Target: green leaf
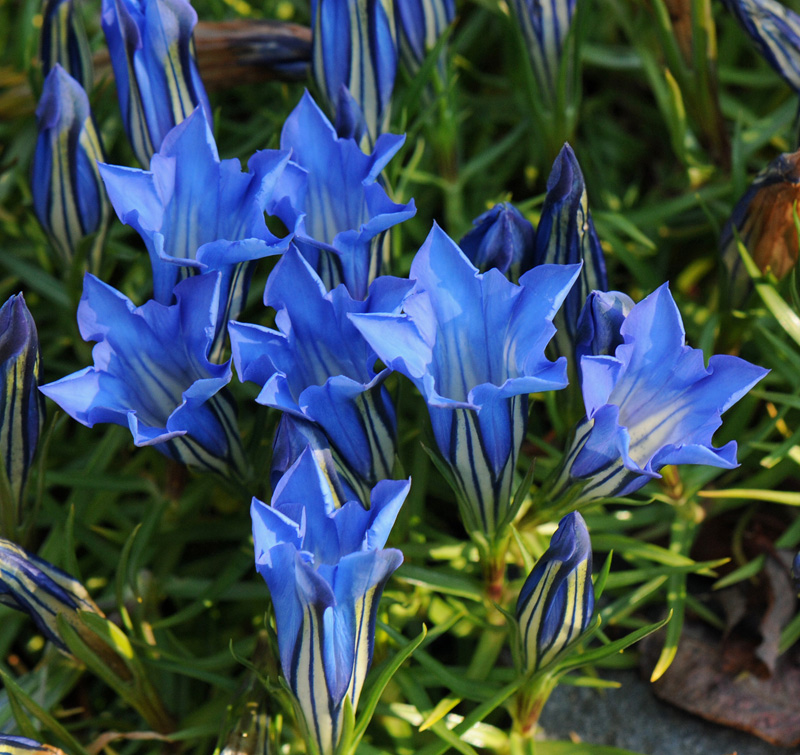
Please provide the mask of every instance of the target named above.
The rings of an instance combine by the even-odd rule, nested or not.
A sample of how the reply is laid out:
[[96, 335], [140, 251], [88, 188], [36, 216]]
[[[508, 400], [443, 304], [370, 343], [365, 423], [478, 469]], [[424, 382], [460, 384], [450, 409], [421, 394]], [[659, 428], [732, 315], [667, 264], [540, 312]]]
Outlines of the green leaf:
[[54, 304], [60, 309], [71, 311], [72, 303], [62, 283], [56, 278], [48, 273], [39, 266], [32, 264], [16, 254], [4, 254], [0, 259], [0, 263], [11, 272], [20, 278], [30, 290], [35, 291]]
[[[597, 550], [606, 551], [614, 550], [622, 557], [638, 557], [669, 566], [688, 566], [697, 565], [695, 561], [687, 556], [673, 552], [665, 548], [649, 543], [645, 543], [633, 538], [621, 535], [601, 533], [592, 537], [593, 547]], [[705, 569], [701, 569], [700, 573], [708, 571]]]
[[739, 238], [735, 228], [733, 232], [737, 239], [738, 250], [748, 272], [752, 278], [756, 289], [764, 303], [774, 316], [778, 323], [789, 336], [794, 340], [796, 344], [800, 345], [800, 318], [781, 296], [776, 289], [761, 272], [751, 257], [746, 247]]
[[[451, 671], [443, 664], [421, 649], [416, 652], [415, 659], [418, 663], [435, 677], [440, 684], [448, 689], [456, 696], [472, 700], [487, 700], [492, 692], [485, 689], [485, 685], [476, 685], [474, 681], [467, 680]], [[399, 644], [405, 640], [402, 635], [390, 626], [380, 623], [381, 629]], [[436, 632], [443, 628], [442, 634], [447, 629], [440, 627], [436, 627]], [[428, 638], [434, 635], [434, 631], [428, 632]], [[455, 614], [456, 620], [460, 619], [459, 614]]]
[[419, 726], [418, 729], [421, 732], [431, 727], [442, 719], [456, 707], [461, 702], [460, 698], [445, 697], [439, 701]]
[[544, 741], [542, 742], [537, 742], [535, 751], [536, 755], [642, 755], [635, 752], [611, 746], [595, 745], [583, 743], [576, 743], [561, 741]]
[[353, 734], [351, 755], [355, 752], [373, 716], [379, 700], [389, 682], [400, 667], [414, 652], [425, 639], [428, 630], [424, 626], [423, 629], [415, 639], [408, 641], [382, 670], [362, 696], [360, 710]]
[[622, 652], [629, 647], [667, 624], [671, 618], [671, 614], [664, 619], [641, 628], [620, 639], [602, 647], [565, 659], [556, 667], [559, 674], [588, 665], [594, 664], [603, 659]]
[[518, 529], [512, 525], [511, 528], [512, 535], [517, 545], [523, 560], [523, 568], [525, 575], [530, 574], [535, 564], [535, 560], [524, 543]]
[[31, 698], [24, 691], [9, 674], [0, 667], [0, 674], [10, 701], [13, 696], [18, 704], [25, 708], [28, 712], [46, 728], [59, 738], [66, 745], [73, 755], [88, 755], [87, 751], [81, 745], [54, 717]]
[[451, 571], [447, 571], [409, 564], [403, 564], [395, 574], [395, 578], [407, 583], [428, 588], [443, 594], [447, 594], [482, 602], [484, 597], [482, 589], [475, 581]]
[[716, 490], [705, 490], [697, 492], [699, 496], [705, 498], [723, 498], [757, 500], [783, 504], [793, 506], [800, 506], [800, 492], [737, 488], [736, 489]]
[[780, 638], [779, 652], [784, 653], [785, 652], [800, 639], [800, 612], [783, 628]]
[[594, 589], [595, 601], [598, 601], [602, 595], [609, 576], [613, 554], [613, 549], [608, 554], [603, 566], [597, 576], [594, 583]]
[[[669, 576], [667, 587], [667, 607], [672, 617], [666, 629], [664, 645], [650, 677], [651, 682], [657, 681], [668, 669], [675, 657], [682, 632], [687, 594], [686, 585], [687, 573], [674, 573]], [[675, 508], [675, 517], [671, 526], [670, 551], [688, 556], [694, 541], [697, 527], [691, 518], [693, 503], [686, 503]]]
[[766, 558], [765, 554], [760, 554], [750, 561], [716, 581], [712, 586], [712, 590], [717, 590], [725, 588], [751, 578], [760, 572], [764, 565]]
[[[475, 708], [462, 722], [453, 729], [454, 734], [462, 736], [477, 724], [483, 721], [495, 710], [499, 707], [525, 683], [527, 677], [521, 676], [513, 682], [500, 690], [488, 700]], [[417, 755], [441, 755], [449, 749], [450, 744], [433, 743], [417, 751]]]

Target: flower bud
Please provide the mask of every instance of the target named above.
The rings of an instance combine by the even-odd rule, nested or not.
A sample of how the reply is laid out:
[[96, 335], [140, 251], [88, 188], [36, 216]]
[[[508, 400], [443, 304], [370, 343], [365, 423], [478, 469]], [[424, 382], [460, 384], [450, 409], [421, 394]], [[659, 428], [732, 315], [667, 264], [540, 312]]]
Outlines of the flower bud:
[[404, 64], [410, 71], [415, 72], [422, 64], [429, 50], [435, 46], [438, 39], [455, 17], [455, 0], [400, 0], [394, 4], [399, 35], [401, 56]]
[[36, 326], [27, 308], [22, 293], [9, 298], [0, 310], [0, 377], [2, 381], [2, 391], [0, 395], [0, 457], [5, 461], [0, 467], [0, 475], [4, 474], [13, 503], [18, 509], [21, 504], [30, 467], [36, 451], [40, 431], [42, 399], [38, 391], [39, 357], [39, 347]]
[[566, 649], [580, 638], [590, 624], [594, 607], [594, 590], [591, 578], [592, 556], [589, 534], [582, 516], [575, 511], [562, 518], [547, 550], [535, 565], [521, 590], [516, 609], [522, 662], [525, 673], [532, 673], [550, 664]]
[[474, 228], [461, 239], [459, 246], [472, 263], [482, 272], [494, 267], [506, 274], [510, 269], [515, 277], [531, 268], [535, 244], [535, 231], [530, 222], [514, 207], [508, 203], [499, 203], [473, 221]]
[[45, 77], [57, 63], [85, 89], [91, 89], [92, 81], [92, 62], [91, 53], [77, 0], [46, 0], [42, 14], [43, 20], [40, 50], [42, 69]]
[[556, 91], [564, 46], [576, 8], [577, 0], [513, 0], [510, 4], [521, 30], [525, 41], [534, 74], [542, 96], [549, 102], [556, 102], [557, 98]]
[[[330, 107], [337, 111], [346, 103], [351, 111], [353, 105], [360, 107], [366, 127], [365, 146], [372, 146], [385, 128], [388, 121], [391, 97], [396, 75], [398, 54], [393, 0], [312, 0], [312, 22], [313, 34], [312, 69], [314, 77]], [[350, 112], [346, 120], [352, 122], [359, 120]], [[348, 92], [341, 93], [344, 86]]]
[[557, 340], [560, 354], [569, 355], [572, 350], [564, 338], [573, 344], [579, 314], [590, 291], [595, 290], [605, 291], [608, 287], [604, 257], [589, 210], [585, 182], [577, 159], [569, 144], [565, 144], [555, 161], [547, 182], [547, 194], [537, 230], [535, 264], [583, 264], [580, 277], [566, 299], [562, 314], [555, 321], [559, 334]]
[[166, 134], [190, 115], [196, 107], [202, 106], [208, 123], [212, 123], [211, 108], [196, 64], [192, 34], [197, 21], [197, 14], [187, 0], [103, 0], [102, 23], [108, 46], [119, 98], [123, 122], [137, 159], [147, 169], [153, 154], [159, 150]]
[[28, 738], [4, 734], [0, 734], [0, 755], [64, 755], [63, 751], [57, 748], [47, 745], [41, 744]]
[[737, 203], [721, 235], [720, 249], [730, 276], [730, 291], [732, 304], [739, 307], [751, 289], [751, 279], [743, 265], [734, 229], [755, 263], [762, 272], [770, 271], [779, 279], [783, 277], [796, 265], [798, 258], [798, 238], [794, 220], [795, 204], [800, 198], [800, 151], [782, 154], [757, 175], [752, 184]]
[[103, 616], [102, 612], [94, 603], [83, 585], [73, 577], [8, 540], [0, 539], [0, 603], [29, 614], [43, 634], [61, 649], [66, 651], [67, 647], [61, 636], [57, 619], [62, 614], [72, 626], [79, 627], [81, 623], [77, 611], [87, 611]]
[[101, 142], [93, 120], [87, 96], [80, 84], [57, 63], [47, 76], [39, 105], [36, 112], [39, 131], [33, 163], [32, 188], [34, 209], [39, 220], [65, 261], [71, 260], [80, 241], [101, 228], [108, 212], [108, 204], [96, 162], [103, 159]]

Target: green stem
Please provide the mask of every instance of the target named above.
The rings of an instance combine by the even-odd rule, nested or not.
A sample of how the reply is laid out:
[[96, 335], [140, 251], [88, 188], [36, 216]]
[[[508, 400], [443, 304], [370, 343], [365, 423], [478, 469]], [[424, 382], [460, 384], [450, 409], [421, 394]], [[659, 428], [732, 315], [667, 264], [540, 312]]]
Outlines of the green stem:
[[514, 721], [514, 731], [523, 739], [532, 740], [540, 716], [545, 704], [557, 684], [557, 676], [550, 672], [535, 674], [530, 678], [529, 683], [517, 693], [515, 704], [512, 708], [512, 717]]

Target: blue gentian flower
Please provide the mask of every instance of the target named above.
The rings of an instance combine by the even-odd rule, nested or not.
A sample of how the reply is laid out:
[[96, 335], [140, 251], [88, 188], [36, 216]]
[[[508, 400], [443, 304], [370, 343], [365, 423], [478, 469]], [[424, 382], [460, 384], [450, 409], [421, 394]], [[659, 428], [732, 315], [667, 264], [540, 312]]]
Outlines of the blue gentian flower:
[[108, 212], [108, 205], [96, 163], [103, 159], [101, 143], [92, 116], [87, 96], [81, 85], [56, 63], [45, 80], [41, 99], [36, 112], [39, 132], [34, 156], [32, 182], [33, 204], [37, 217], [65, 261], [71, 261], [78, 244], [84, 237], [99, 230], [103, 224]]
[[563, 50], [576, 8], [577, 0], [512, 0], [510, 5], [522, 32], [533, 70], [540, 92], [545, 101], [552, 104], [557, 101], [557, 88]]
[[4, 462], [0, 467], [0, 476], [5, 475], [12, 504], [18, 509], [21, 504], [29, 471], [36, 451], [43, 416], [42, 399], [38, 390], [39, 364], [39, 346], [36, 325], [26, 305], [22, 293], [9, 298], [0, 310], [0, 420], [0, 457]]
[[583, 263], [580, 277], [576, 286], [570, 291], [561, 314], [556, 317], [556, 326], [559, 331], [559, 352], [565, 355], [571, 355], [578, 318], [587, 296], [591, 290], [606, 290], [608, 286], [604, 256], [588, 207], [586, 187], [578, 161], [570, 145], [565, 144], [554, 162], [547, 184], [547, 193], [537, 229], [535, 260], [536, 265], [550, 263], [566, 264]]
[[276, 204], [272, 199], [276, 184], [286, 168], [290, 153], [273, 150], [258, 151], [248, 161], [248, 172], [243, 172], [238, 159], [220, 160], [214, 140], [203, 112], [198, 109], [168, 134], [148, 171], [102, 164], [100, 170], [112, 203], [121, 221], [136, 229], [147, 244], [153, 270], [154, 299], [163, 304], [172, 304], [173, 289], [180, 278], [191, 272], [220, 271], [222, 296], [211, 354], [215, 362], [220, 356], [228, 320], [237, 318], [245, 300], [256, 259], [284, 252], [292, 237], [278, 239], [265, 225], [265, 212], [271, 213]]
[[515, 278], [532, 267], [535, 248], [536, 233], [531, 223], [510, 203], [499, 203], [473, 221], [474, 228], [461, 239], [459, 246], [471, 262], [482, 272], [495, 267], [502, 273], [510, 273]]
[[[581, 358], [582, 387], [586, 416], [576, 427], [572, 441], [564, 457], [559, 481], [555, 487], [554, 495], [562, 492], [573, 483], [583, 483], [578, 502], [585, 502], [605, 497], [626, 495], [639, 489], [650, 479], [660, 477], [658, 470], [669, 464], [702, 464], [729, 469], [737, 465], [735, 440], [718, 449], [712, 445], [712, 436], [721, 423], [720, 415], [763, 378], [767, 371], [740, 358], [727, 355], [712, 356], [706, 368], [702, 351], [686, 345], [682, 319], [668, 288], [665, 284], [632, 308], [619, 327], [619, 344], [613, 354], [586, 355]], [[619, 322], [619, 311], [611, 308], [611, 317]]]
[[617, 347], [625, 341], [620, 331], [625, 319], [635, 305], [632, 299], [623, 293], [613, 291], [611, 292], [593, 291], [589, 295], [579, 317], [575, 341], [575, 357], [579, 364], [583, 355], [614, 355]]
[[192, 33], [197, 21], [197, 15], [188, 0], [102, 0], [102, 23], [109, 51], [121, 109], [123, 123], [137, 159], [143, 167], [149, 166], [152, 155], [159, 150], [168, 132], [192, 113], [198, 107], [202, 107], [208, 122], [212, 122], [211, 108], [197, 68]]
[[229, 363], [218, 365], [207, 360], [216, 321], [220, 286], [219, 274], [206, 274], [182, 281], [175, 289], [176, 304], [167, 307], [153, 300], [138, 308], [121, 293], [89, 274], [85, 277], [83, 294], [78, 310], [79, 329], [84, 340], [97, 342], [93, 350], [94, 365], [42, 387], [41, 391], [75, 419], [90, 428], [103, 421], [129, 427], [136, 446], [153, 446], [167, 456], [188, 465], [234, 477], [241, 476], [245, 467], [232, 397], [224, 390], [232, 375]]
[[40, 48], [40, 57], [43, 75], [47, 76], [57, 63], [84, 88], [91, 90], [92, 82], [92, 60], [85, 29], [82, 20], [78, 0], [45, 0], [42, 12], [42, 28]]
[[0, 755], [64, 755], [63, 751], [57, 748], [47, 745], [39, 743], [29, 738], [16, 736], [5, 734], [0, 734]]
[[393, 0], [312, 0], [311, 9], [313, 38], [312, 47], [312, 73], [330, 107], [337, 113], [342, 106], [359, 108], [366, 128], [364, 146], [371, 146], [388, 125], [391, 97], [396, 75], [398, 56]]
[[94, 603], [83, 585], [71, 576], [8, 540], [0, 539], [0, 603], [29, 614], [41, 632], [59, 648], [66, 650], [66, 645], [61, 637], [56, 617], [62, 615], [71, 625], [80, 625], [77, 611], [87, 611], [103, 616], [102, 612]]
[[428, 52], [435, 46], [438, 39], [455, 17], [455, 0], [395, 0], [395, 11], [400, 42], [401, 56], [404, 64], [412, 72], [416, 72], [423, 63]]
[[537, 562], [524, 584], [519, 596], [516, 608], [520, 654], [524, 673], [532, 674], [550, 664], [588, 629], [594, 609], [594, 589], [592, 581], [592, 552], [589, 534], [582, 516], [576, 512], [571, 512], [562, 518], [547, 550]]
[[798, 240], [794, 222], [794, 205], [800, 198], [800, 152], [781, 154], [758, 174], [749, 188], [737, 203], [721, 234], [720, 250], [730, 276], [729, 283], [732, 303], [738, 307], [752, 288], [751, 278], [744, 267], [734, 230], [756, 264], [762, 272], [768, 269], [780, 280], [796, 265], [798, 258]]
[[335, 498], [322, 469], [317, 464], [310, 450], [289, 469], [276, 488], [270, 507], [254, 498], [251, 509], [256, 567], [269, 587], [275, 615], [282, 670], [304, 716], [308, 736], [320, 755], [332, 755], [342, 732], [342, 717], [345, 698], [349, 698], [355, 711], [372, 655], [376, 612], [385, 583], [402, 562], [401, 551], [384, 548], [389, 533], [409, 489], [410, 481], [384, 480], [373, 488], [369, 510], [357, 501], [340, 502]]
[[764, 58], [791, 87], [800, 94], [800, 15], [776, 0], [723, 0], [723, 3], [734, 16]]
[[294, 241], [330, 290], [343, 281], [354, 298], [365, 298], [370, 283], [381, 273], [383, 238], [387, 229], [413, 216], [416, 210], [413, 200], [404, 205], [391, 202], [378, 180], [379, 174], [403, 144], [406, 137], [384, 134], [378, 140], [371, 155], [364, 154], [352, 139], [340, 138], [307, 91], [284, 125], [281, 137], [281, 149], [292, 150], [292, 161], [306, 173], [304, 180], [288, 170], [279, 190], [285, 197], [285, 201], [303, 214]]
[[517, 457], [526, 428], [529, 393], [566, 387], [566, 359], [549, 362], [543, 352], [555, 331], [551, 321], [579, 272], [579, 266], [543, 265], [521, 276], [519, 286], [512, 284], [496, 268], [480, 274], [453, 241], [436, 225], [412, 262], [410, 276], [416, 284], [404, 304], [404, 315], [368, 314], [349, 316], [385, 364], [410, 378], [427, 402], [438, 450], [452, 473], [466, 528], [475, 538], [492, 541], [507, 524]]
[[369, 502], [369, 490], [364, 497], [362, 491], [356, 492], [340, 474], [341, 464], [337, 467], [328, 439], [316, 424], [302, 419], [288, 411], [281, 416], [274, 438], [270, 474], [270, 486], [274, 490], [283, 476], [297, 461], [308, 448], [314, 455], [317, 465], [322, 469], [334, 491], [335, 496], [339, 501], [360, 500], [365, 504]]
[[347, 317], [352, 313], [379, 312], [397, 313], [411, 285], [409, 281], [383, 276], [374, 281], [365, 300], [353, 299], [343, 285], [328, 293], [323, 283], [300, 253], [291, 247], [278, 263], [270, 276], [265, 293], [265, 303], [277, 310], [277, 331], [255, 325], [231, 322], [230, 331], [234, 362], [241, 378], [264, 386], [256, 401], [313, 423], [324, 433], [331, 445], [344, 477], [354, 490], [368, 497], [369, 490], [380, 480], [391, 477], [396, 447], [396, 416], [388, 393], [382, 385], [388, 369], [376, 374], [372, 368], [377, 356]]

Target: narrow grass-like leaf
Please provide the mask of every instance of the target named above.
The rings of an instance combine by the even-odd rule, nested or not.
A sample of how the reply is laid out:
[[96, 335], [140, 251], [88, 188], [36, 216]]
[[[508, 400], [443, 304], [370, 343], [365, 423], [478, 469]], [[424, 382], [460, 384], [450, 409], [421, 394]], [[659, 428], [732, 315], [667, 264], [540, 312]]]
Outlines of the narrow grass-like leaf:
[[[436, 678], [437, 682], [448, 689], [456, 696], [472, 700], [487, 700], [490, 696], [491, 692], [469, 680], [465, 679], [449, 670], [446, 666], [421, 649], [415, 653], [415, 660], [424, 668]], [[381, 628], [396, 642], [401, 643], [404, 639], [400, 633], [387, 625], [381, 624]]]
[[796, 344], [800, 345], [800, 318], [785, 301], [775, 288], [762, 274], [750, 255], [746, 247], [738, 237], [736, 233], [738, 250], [747, 270], [754, 282], [755, 287], [764, 303], [787, 334], [794, 340]]
[[410, 657], [423, 641], [427, 633], [427, 629], [424, 626], [422, 631], [415, 639], [408, 641], [383, 669], [369, 688], [362, 693], [361, 708], [353, 734], [351, 754], [355, 752], [373, 716], [379, 700], [385, 689], [400, 666]]
[[440, 721], [449, 713], [461, 702], [461, 698], [455, 698], [445, 697], [438, 702], [430, 713], [425, 718], [418, 728], [420, 732], [425, 730], [431, 727], [435, 724]]
[[473, 747], [463, 740], [444, 724], [440, 721], [433, 725], [432, 730], [436, 735], [451, 747], [464, 755], [479, 755]]
[[558, 672], [563, 673], [587, 665], [593, 664], [610, 656], [620, 653], [643, 638], [659, 629], [667, 624], [671, 618], [671, 614], [662, 620], [645, 626], [609, 644], [579, 655], [574, 655], [566, 659], [558, 665]]
[[749, 579], [759, 573], [762, 569], [766, 560], [765, 554], [760, 554], [745, 564], [716, 581], [712, 586], [712, 590], [719, 590]]
[[597, 745], [582, 743], [577, 743], [562, 741], [544, 741], [536, 744], [536, 755], [642, 755], [640, 753], [611, 746]]
[[[668, 669], [675, 657], [682, 632], [687, 593], [686, 585], [687, 573], [670, 573], [667, 585], [667, 607], [672, 617], [666, 629], [665, 638], [661, 652], [650, 677], [651, 682], [657, 681]], [[697, 528], [690, 518], [693, 509], [686, 510], [694, 504], [689, 502], [680, 507], [676, 507], [671, 532], [670, 550], [687, 557], [691, 549]]]
[[726, 498], [737, 499], [754, 500], [777, 503], [793, 506], [800, 506], [800, 492], [758, 489], [736, 488], [738, 489], [714, 490], [709, 490], [699, 491], [698, 495], [705, 498], [722, 499]]
[[72, 755], [88, 755], [85, 748], [47, 711], [43, 708], [28, 695], [23, 690], [10, 675], [0, 668], [0, 675], [8, 695], [13, 695], [20, 704], [37, 720], [46, 728], [55, 734], [68, 748]]
[[443, 594], [447, 594], [482, 602], [484, 597], [483, 590], [476, 582], [466, 577], [447, 571], [409, 564], [405, 564], [395, 573], [395, 578], [407, 583], [421, 586]]
[[[499, 707], [521, 687], [525, 680], [524, 676], [519, 678], [512, 683], [504, 687], [488, 700], [475, 708], [460, 724], [453, 729], [454, 733], [461, 736], [467, 732], [474, 726], [485, 719], [491, 713]], [[451, 746], [447, 743], [434, 743], [418, 750], [417, 755], [442, 755]]]
[[22, 736], [27, 737], [34, 740], [38, 740], [39, 733], [33, 725], [15, 691], [11, 687], [6, 687], [7, 699], [14, 719], [19, 729]]
[[608, 580], [613, 556], [613, 550], [608, 553], [608, 554], [606, 559], [594, 582], [594, 586], [595, 602], [598, 602], [602, 595]]
[[619, 555], [625, 557], [638, 557], [669, 566], [675, 567], [697, 565], [692, 559], [680, 553], [676, 553], [651, 543], [645, 543], [639, 540], [627, 536], [601, 533], [592, 537], [594, 550], [607, 551], [614, 550]]
[[780, 637], [779, 651], [781, 654], [785, 652], [800, 639], [800, 612], [782, 629]]
[[620, 623], [641, 605], [647, 602], [668, 580], [668, 575], [661, 575], [643, 584], [637, 589], [627, 593], [600, 611], [605, 623], [612, 625]]

